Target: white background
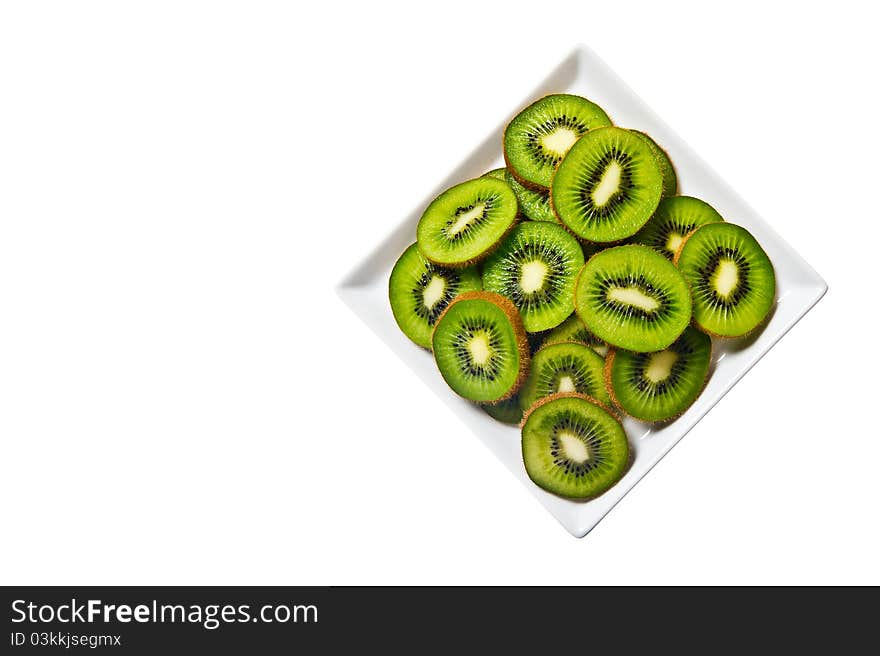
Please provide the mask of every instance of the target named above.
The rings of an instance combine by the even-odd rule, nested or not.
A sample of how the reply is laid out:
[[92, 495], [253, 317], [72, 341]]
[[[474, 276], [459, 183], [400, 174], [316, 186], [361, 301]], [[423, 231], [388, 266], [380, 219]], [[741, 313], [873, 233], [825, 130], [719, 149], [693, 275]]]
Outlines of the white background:
[[[0, 16], [0, 583], [343, 584], [390, 583], [880, 583], [877, 278], [880, 153], [877, 16], [867, 3], [737, 3], [724, 10], [713, 3], [410, 3], [402, 4], [157, 2], [3, 3]], [[334, 294], [334, 285], [576, 45], [587, 43], [812, 264], [831, 286], [828, 295], [583, 541], [572, 538]]]

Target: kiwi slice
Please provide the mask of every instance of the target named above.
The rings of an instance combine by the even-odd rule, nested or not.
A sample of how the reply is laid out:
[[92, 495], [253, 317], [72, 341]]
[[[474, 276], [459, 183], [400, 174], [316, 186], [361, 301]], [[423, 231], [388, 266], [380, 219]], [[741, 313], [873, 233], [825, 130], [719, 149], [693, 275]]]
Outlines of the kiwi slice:
[[556, 218], [550, 205], [549, 192], [545, 190], [537, 191], [526, 187], [517, 181], [515, 177], [508, 170], [506, 176], [506, 180], [516, 194], [522, 214], [528, 219], [535, 221], [543, 221], [556, 222]]
[[624, 245], [605, 250], [591, 257], [579, 275], [575, 295], [575, 310], [589, 330], [608, 344], [631, 351], [651, 352], [665, 349], [679, 337], [691, 320], [692, 304], [688, 284], [674, 265], [650, 247], [639, 245]]
[[661, 422], [670, 420], [682, 414], [699, 396], [707, 379], [711, 356], [711, 340], [709, 336], [689, 326], [682, 335], [665, 350], [652, 353], [636, 353], [622, 350], [610, 352], [605, 369], [605, 380], [614, 403], [629, 415], [646, 422]]
[[518, 390], [527, 373], [530, 356], [519, 312], [509, 299], [495, 293], [473, 291], [461, 294], [451, 303], [437, 321], [432, 338], [434, 357], [441, 374], [453, 391], [470, 400], [480, 402], [498, 402], [513, 396]]
[[419, 251], [415, 243], [407, 248], [394, 265], [389, 280], [389, 298], [394, 317], [402, 332], [417, 345], [430, 349], [433, 328], [438, 318], [457, 294], [467, 291], [480, 290], [482, 286], [481, 277], [476, 268], [452, 269], [437, 266], [424, 258]]
[[498, 421], [504, 423], [514, 425], [519, 425], [522, 419], [523, 413], [520, 407], [519, 395], [515, 395], [509, 399], [493, 404], [485, 404], [481, 405], [485, 412]]
[[544, 345], [566, 342], [578, 342], [590, 347], [595, 352], [603, 358], [608, 354], [608, 347], [606, 343], [598, 338], [588, 329], [580, 318], [576, 314], [572, 314], [569, 318], [548, 334], [544, 341]]
[[637, 130], [632, 130], [633, 133], [641, 137], [649, 146], [658, 160], [660, 165], [663, 179], [663, 197], [674, 196], [677, 192], [678, 184], [676, 172], [667, 152], [658, 145], [654, 139], [647, 134]]
[[522, 427], [522, 451], [525, 468], [532, 481], [545, 490], [567, 498], [585, 500], [598, 496], [610, 488], [621, 479], [630, 462], [630, 449], [625, 432], [619, 421], [609, 411], [596, 401], [584, 395], [565, 393], [547, 397], [537, 402], [526, 414]]
[[503, 167], [488, 171], [480, 177], [488, 177], [504, 181], [507, 181], [507, 169]]
[[560, 164], [553, 179], [550, 194], [552, 206], [559, 220], [576, 235], [589, 241], [605, 243], [618, 241], [631, 236], [644, 226], [656, 209], [663, 191], [663, 177], [659, 161], [645, 140], [631, 131], [615, 127], [605, 127], [591, 130], [575, 143]]
[[606, 404], [611, 404], [611, 399], [604, 385], [604, 372], [605, 360], [586, 345], [578, 343], [557, 343], [541, 347], [532, 358], [530, 371], [519, 394], [521, 409], [526, 410], [541, 398], [560, 392], [577, 392], [594, 398]]
[[468, 266], [482, 259], [495, 247], [514, 224], [518, 213], [518, 204], [514, 192], [506, 182], [490, 177], [482, 177], [461, 183], [445, 191], [430, 203], [420, 220], [417, 229], [417, 242], [422, 253], [428, 260], [440, 265], [454, 267]]
[[508, 125], [503, 136], [503, 150], [508, 169], [525, 186], [538, 189], [548, 189], [554, 170], [574, 143], [590, 129], [612, 125], [610, 118], [598, 105], [580, 96], [565, 94], [547, 95], [525, 108]]
[[776, 291], [775, 273], [770, 259], [755, 238], [745, 228], [729, 223], [712, 223], [699, 228], [686, 238], [675, 258], [675, 263], [690, 285], [693, 296], [693, 315], [697, 327], [710, 334], [722, 337], [739, 337], [751, 332], [766, 319], [773, 305]]
[[567, 318], [573, 309], [573, 294], [576, 276], [584, 262], [583, 253], [577, 240], [557, 224], [530, 221], [519, 224], [485, 262], [483, 269], [483, 286], [485, 290], [496, 292], [510, 298], [521, 313], [525, 329], [529, 332], [537, 332], [555, 327]]
[[670, 260], [672, 260], [686, 237], [699, 227], [712, 223], [723, 222], [723, 218], [711, 205], [697, 198], [686, 196], [674, 196], [661, 200], [655, 213], [643, 229], [634, 235], [631, 241], [653, 247]]

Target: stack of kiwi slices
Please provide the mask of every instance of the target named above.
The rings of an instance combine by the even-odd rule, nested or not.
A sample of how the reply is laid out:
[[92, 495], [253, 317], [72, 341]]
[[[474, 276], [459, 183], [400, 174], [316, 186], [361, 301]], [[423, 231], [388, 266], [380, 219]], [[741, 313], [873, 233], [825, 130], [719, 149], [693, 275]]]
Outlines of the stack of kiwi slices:
[[563, 497], [584, 501], [602, 494], [624, 476], [634, 456], [622, 422], [626, 416], [642, 422], [666, 424], [684, 413], [699, 397], [710, 375], [714, 339], [743, 337], [766, 323], [776, 296], [774, 268], [766, 252], [748, 230], [727, 221], [705, 200], [679, 194], [679, 179], [669, 154], [646, 133], [614, 125], [606, 112], [592, 100], [569, 94], [555, 94], [541, 98], [521, 111], [506, 127], [502, 145], [505, 165], [451, 187], [428, 204], [417, 226], [415, 242], [405, 249], [391, 271], [389, 286], [391, 311], [402, 332], [415, 344], [432, 352], [441, 376], [455, 393], [473, 402], [499, 422], [520, 426], [524, 469], [539, 487]]

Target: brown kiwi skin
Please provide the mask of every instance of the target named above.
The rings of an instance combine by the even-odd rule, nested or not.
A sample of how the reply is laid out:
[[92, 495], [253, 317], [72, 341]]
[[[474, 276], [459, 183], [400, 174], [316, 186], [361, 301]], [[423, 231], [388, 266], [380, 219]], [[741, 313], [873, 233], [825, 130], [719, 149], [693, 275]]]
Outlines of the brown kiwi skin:
[[587, 395], [575, 392], [559, 392], [539, 399], [534, 403], [524, 412], [522, 421], [519, 428], [523, 428], [528, 418], [534, 410], [551, 401], [562, 398], [579, 398], [590, 402], [606, 411], [619, 421], [619, 415], [613, 409], [596, 399]]
[[675, 253], [673, 257], [673, 264], [678, 268], [678, 263], [683, 249], [688, 240], [700, 229], [698, 227], [697, 229], [687, 234], [683, 239]]
[[521, 316], [513, 302], [503, 295], [486, 291], [471, 291], [458, 294], [437, 319], [432, 334], [432, 345], [433, 343], [433, 335], [436, 331], [436, 327], [451, 307], [460, 301], [471, 300], [482, 300], [493, 303], [501, 309], [512, 323], [514, 329], [520, 361], [518, 377], [512, 388], [503, 396], [485, 403], [493, 404], [505, 401], [517, 393], [524, 382], [529, 372], [531, 359], [530, 350]]
[[607, 352], [603, 374], [604, 384], [614, 406], [626, 415], [627, 413], [620, 404], [614, 393], [613, 387], [611, 383], [611, 371], [616, 353], [616, 349], [609, 347], [608, 354]]
[[707, 384], [710, 377], [712, 358], [714, 354], [714, 345], [710, 343], [710, 370], [705, 377], [699, 392], [692, 402], [678, 413], [668, 418], [661, 421], [653, 421], [644, 419], [629, 413], [621, 406], [614, 393], [611, 378], [613, 363], [616, 355], [617, 349], [610, 348], [606, 358], [603, 377], [606, 389], [615, 407], [618, 408], [623, 415], [631, 417], [641, 422], [657, 425], [663, 425], [676, 420], [694, 404], [702, 394]]
[[[691, 325], [696, 329], [711, 337], [725, 340], [730, 339], [740, 339], [745, 338], [763, 329], [769, 321], [773, 313], [775, 308], [771, 308], [764, 319], [751, 330], [739, 335], [721, 335], [711, 331], [698, 324], [696, 320], [692, 318]], [[678, 269], [678, 264], [685, 245], [690, 238], [705, 226], [701, 226], [685, 236], [673, 257], [673, 263]], [[685, 279], [687, 283], [693, 301], [693, 292], [691, 282]]]

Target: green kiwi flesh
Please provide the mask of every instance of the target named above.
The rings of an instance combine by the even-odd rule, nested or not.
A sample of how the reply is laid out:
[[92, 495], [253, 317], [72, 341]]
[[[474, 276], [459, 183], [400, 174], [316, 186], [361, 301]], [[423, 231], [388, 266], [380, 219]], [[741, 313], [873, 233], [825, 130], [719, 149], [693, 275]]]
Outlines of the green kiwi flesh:
[[634, 235], [630, 241], [650, 246], [662, 253], [667, 259], [672, 260], [686, 237], [699, 227], [712, 223], [724, 222], [722, 216], [710, 205], [704, 201], [690, 196], [673, 196], [661, 200], [655, 213], [643, 229]]
[[666, 151], [659, 146], [648, 134], [637, 130], [632, 130], [633, 133], [641, 137], [651, 148], [655, 156], [659, 161], [663, 179], [663, 197], [674, 196], [677, 192], [678, 186], [677, 175], [673, 165]]
[[576, 277], [584, 262], [583, 252], [577, 240], [557, 224], [527, 221], [518, 225], [483, 264], [483, 286], [485, 290], [495, 292], [510, 298], [521, 313], [527, 332], [537, 332], [556, 327], [570, 315], [573, 309], [573, 295]]
[[461, 294], [451, 303], [437, 321], [432, 337], [432, 344], [435, 360], [441, 375], [453, 391], [470, 400], [483, 403], [492, 403], [505, 400], [517, 392], [527, 372], [530, 357], [527, 342], [518, 311], [509, 300], [497, 294], [475, 291]]
[[576, 342], [584, 344], [588, 346], [599, 355], [604, 358], [608, 352], [608, 345], [603, 341], [594, 335], [577, 315], [578, 314], [574, 314], [556, 328], [549, 332], [542, 344], [546, 345], [564, 342]]
[[506, 182], [490, 177], [482, 177], [461, 183], [443, 192], [429, 204], [418, 223], [417, 232], [417, 242], [420, 250], [426, 259], [443, 266], [456, 267], [468, 266], [484, 258], [500, 241], [515, 223], [518, 213], [518, 204], [514, 192]]
[[408, 338], [421, 347], [430, 349], [432, 332], [437, 319], [456, 296], [462, 292], [478, 290], [482, 288], [481, 276], [476, 268], [452, 269], [437, 266], [424, 258], [419, 251], [416, 244], [412, 244], [403, 253], [393, 267], [389, 281], [389, 299], [394, 317], [401, 330]]
[[689, 326], [678, 340], [662, 351], [651, 353], [637, 353], [621, 350], [610, 352], [606, 363], [605, 378], [614, 403], [628, 415], [647, 422], [661, 422], [670, 420], [682, 414], [696, 399], [702, 391], [709, 371], [712, 347], [711, 337]]
[[573, 144], [583, 135], [594, 128], [612, 125], [611, 120], [600, 106], [582, 97], [568, 94], [554, 94], [542, 98], [524, 109], [508, 124], [503, 137], [504, 156], [509, 170], [524, 186], [546, 190], [550, 185], [554, 170]]
[[696, 326], [709, 334], [723, 337], [739, 337], [751, 332], [765, 320], [773, 306], [776, 292], [775, 272], [769, 257], [754, 237], [745, 228], [729, 223], [712, 223], [701, 227], [686, 238], [676, 257], [675, 263], [691, 287], [694, 305], [693, 313]]
[[566, 498], [581, 500], [591, 499], [605, 492], [622, 478], [630, 462], [630, 448], [625, 432], [618, 419], [596, 401], [584, 395], [570, 394], [557, 394], [538, 401], [524, 417], [521, 434], [524, 465], [531, 480], [543, 489]]
[[611, 404], [611, 399], [605, 387], [604, 378], [605, 360], [586, 345], [578, 343], [558, 343], [541, 347], [532, 358], [530, 370], [519, 395], [521, 409], [526, 410], [538, 400], [547, 396], [562, 392], [574, 392], [587, 395], [607, 404]]
[[646, 141], [629, 130], [613, 127], [592, 129], [576, 142], [559, 165], [552, 182], [550, 194], [552, 206], [556, 215], [565, 226], [580, 238], [593, 242], [607, 243], [619, 241], [631, 236], [644, 226], [656, 209], [663, 192], [663, 177], [659, 161]]
[[674, 265], [653, 249], [642, 245], [625, 245], [604, 250], [590, 258], [579, 275], [575, 295], [575, 310], [590, 331], [610, 345], [632, 351], [651, 352], [665, 349], [678, 338], [690, 322], [692, 314], [691, 294], [687, 283]]

